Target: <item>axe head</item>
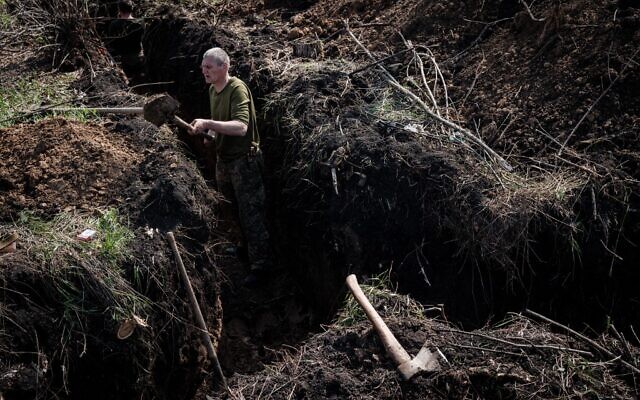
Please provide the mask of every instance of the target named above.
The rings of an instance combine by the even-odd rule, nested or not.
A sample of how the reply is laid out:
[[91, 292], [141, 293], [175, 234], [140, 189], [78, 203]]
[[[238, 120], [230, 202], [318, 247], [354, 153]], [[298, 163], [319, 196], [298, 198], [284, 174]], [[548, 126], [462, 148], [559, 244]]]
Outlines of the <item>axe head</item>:
[[407, 381], [411, 379], [416, 373], [424, 371], [429, 372], [433, 372], [441, 370], [441, 367], [438, 361], [439, 356], [437, 354], [430, 351], [425, 344], [424, 344], [416, 357], [399, 365], [397, 368], [402, 378]]

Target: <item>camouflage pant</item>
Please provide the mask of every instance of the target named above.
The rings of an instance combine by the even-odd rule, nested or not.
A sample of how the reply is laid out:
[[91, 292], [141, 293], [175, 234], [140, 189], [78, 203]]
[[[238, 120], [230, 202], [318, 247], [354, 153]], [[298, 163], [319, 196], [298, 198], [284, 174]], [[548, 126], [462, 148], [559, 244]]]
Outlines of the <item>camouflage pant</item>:
[[261, 152], [256, 155], [248, 155], [229, 162], [222, 161], [218, 158], [216, 165], [216, 178], [218, 189], [231, 204], [227, 206], [227, 214], [233, 214], [239, 220], [241, 229], [247, 244], [248, 258], [252, 269], [262, 269], [267, 267], [270, 260], [269, 235], [265, 223], [265, 193], [262, 175], [263, 162]]

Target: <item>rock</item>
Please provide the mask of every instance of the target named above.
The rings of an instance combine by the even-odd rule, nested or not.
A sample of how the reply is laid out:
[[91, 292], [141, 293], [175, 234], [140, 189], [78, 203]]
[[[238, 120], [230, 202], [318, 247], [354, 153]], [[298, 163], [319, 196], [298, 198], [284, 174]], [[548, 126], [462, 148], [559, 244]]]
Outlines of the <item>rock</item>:
[[296, 28], [298, 27], [292, 29], [288, 32], [287, 37], [289, 40], [293, 40], [301, 37], [304, 36], [305, 32], [300, 28]]

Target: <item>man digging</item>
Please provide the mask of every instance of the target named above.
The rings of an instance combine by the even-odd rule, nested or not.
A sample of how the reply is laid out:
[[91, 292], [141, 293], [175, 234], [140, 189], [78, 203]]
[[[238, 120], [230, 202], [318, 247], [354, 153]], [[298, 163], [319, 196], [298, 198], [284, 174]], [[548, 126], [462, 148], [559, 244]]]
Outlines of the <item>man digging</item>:
[[262, 177], [263, 160], [259, 145], [260, 140], [256, 124], [256, 114], [251, 92], [245, 83], [238, 78], [229, 76], [230, 58], [222, 48], [211, 48], [204, 53], [201, 68], [206, 82], [210, 85], [209, 89], [211, 113], [211, 119], [196, 119], [192, 122], [193, 130], [189, 133], [194, 134], [210, 131], [215, 132], [216, 166], [216, 178], [218, 189], [232, 205], [233, 212], [238, 218], [247, 246], [250, 273], [244, 280], [245, 285], [253, 286], [262, 280], [271, 266], [269, 236], [265, 221], [265, 192]]

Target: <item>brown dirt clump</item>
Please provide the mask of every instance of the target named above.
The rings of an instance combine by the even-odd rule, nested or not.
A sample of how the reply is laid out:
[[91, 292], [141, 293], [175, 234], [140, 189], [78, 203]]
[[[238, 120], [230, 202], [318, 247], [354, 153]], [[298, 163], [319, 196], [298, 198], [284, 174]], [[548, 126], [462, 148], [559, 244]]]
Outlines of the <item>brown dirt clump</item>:
[[124, 203], [123, 191], [129, 179], [128, 175], [141, 162], [141, 154], [123, 139], [108, 132], [105, 128], [95, 125], [87, 125], [62, 119], [52, 119], [33, 124], [23, 124], [14, 128], [4, 129], [0, 132], [0, 191], [4, 192], [0, 199], [0, 206], [3, 218], [8, 218], [23, 209], [37, 209], [41, 212], [54, 212], [64, 210], [97, 208]]

